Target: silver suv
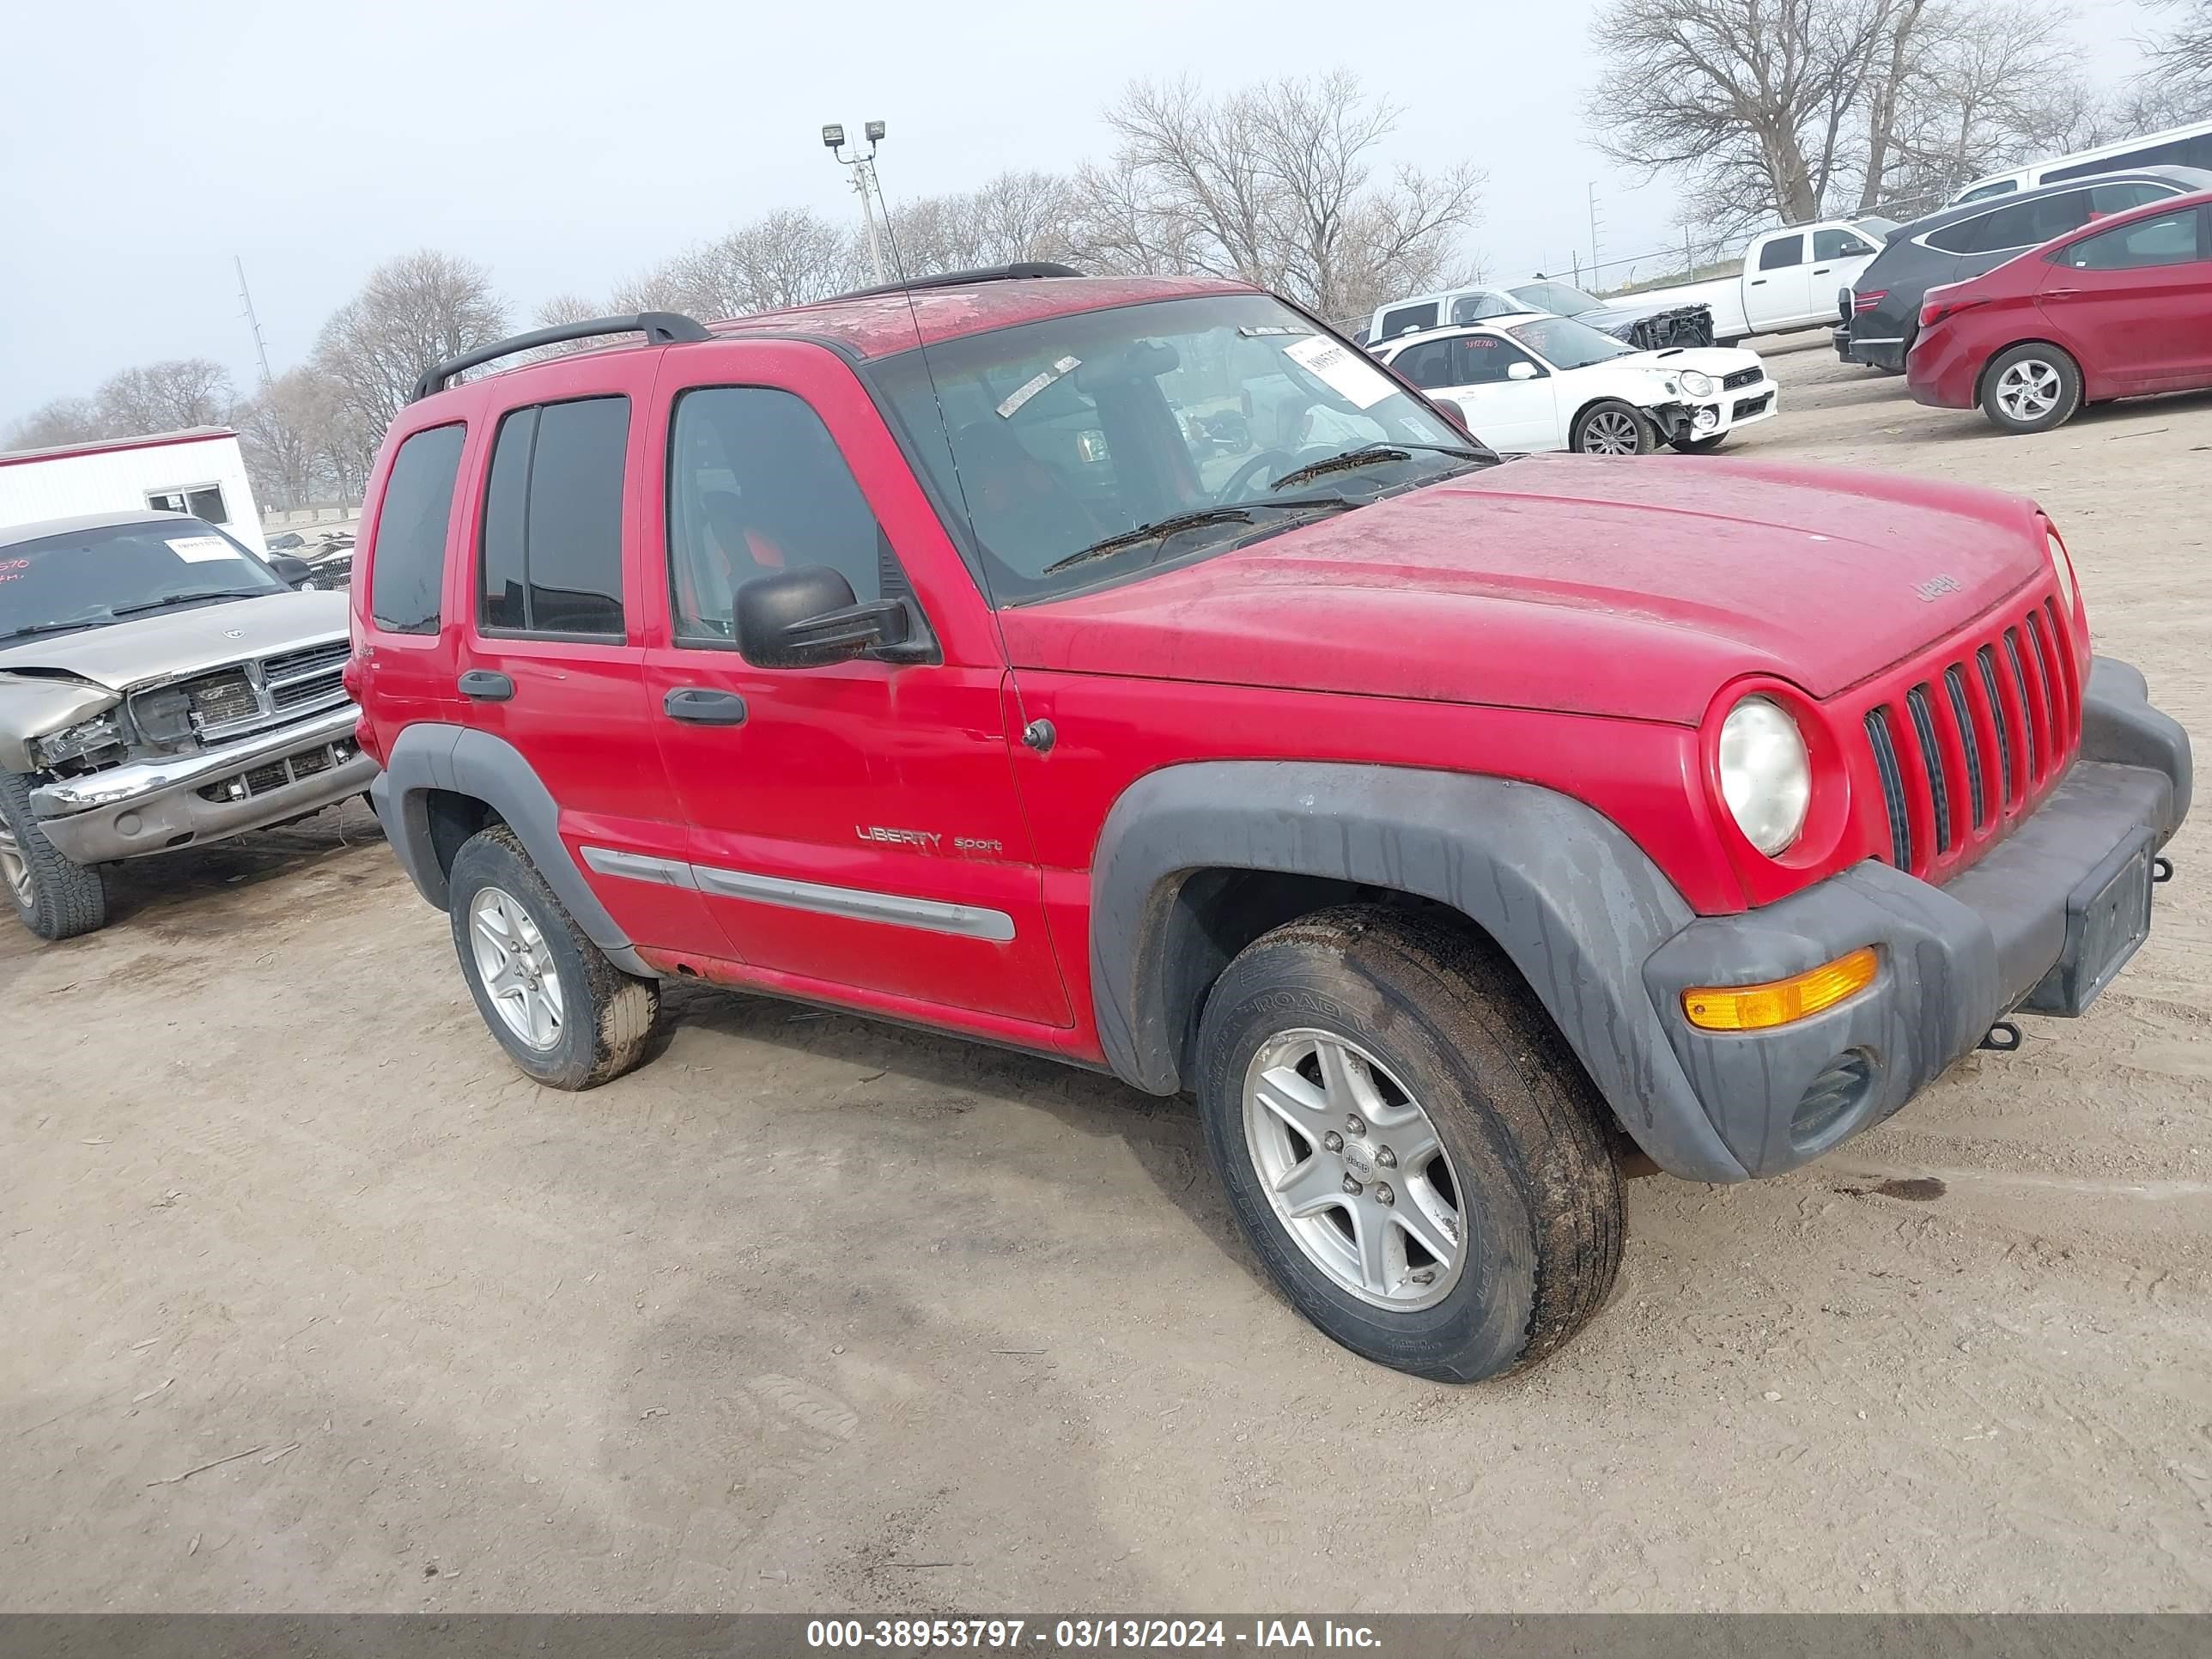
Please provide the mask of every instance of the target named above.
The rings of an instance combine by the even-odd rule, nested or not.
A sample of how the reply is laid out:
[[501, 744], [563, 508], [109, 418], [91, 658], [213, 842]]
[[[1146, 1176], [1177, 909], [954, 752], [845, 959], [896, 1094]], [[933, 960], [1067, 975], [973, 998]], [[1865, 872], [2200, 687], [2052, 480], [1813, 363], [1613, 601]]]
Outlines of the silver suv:
[[0, 527], [0, 890], [33, 933], [52, 941], [98, 929], [107, 917], [100, 866], [297, 820], [365, 792], [376, 770], [355, 742], [356, 711], [341, 678], [349, 653], [344, 595], [301, 590], [219, 528], [184, 514], [138, 511]]

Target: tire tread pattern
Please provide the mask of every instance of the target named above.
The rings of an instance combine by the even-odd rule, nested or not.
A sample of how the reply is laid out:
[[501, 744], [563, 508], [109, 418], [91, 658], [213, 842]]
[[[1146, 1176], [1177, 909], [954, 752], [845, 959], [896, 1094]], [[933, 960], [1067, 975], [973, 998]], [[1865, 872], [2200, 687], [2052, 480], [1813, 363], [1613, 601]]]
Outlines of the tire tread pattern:
[[10, 906], [38, 938], [54, 943], [100, 930], [107, 923], [106, 897], [101, 872], [75, 864], [53, 847], [40, 829], [30, 803], [30, 780], [18, 774], [0, 773], [0, 810], [16, 835], [18, 847], [31, 872], [33, 906], [27, 915], [9, 893]]

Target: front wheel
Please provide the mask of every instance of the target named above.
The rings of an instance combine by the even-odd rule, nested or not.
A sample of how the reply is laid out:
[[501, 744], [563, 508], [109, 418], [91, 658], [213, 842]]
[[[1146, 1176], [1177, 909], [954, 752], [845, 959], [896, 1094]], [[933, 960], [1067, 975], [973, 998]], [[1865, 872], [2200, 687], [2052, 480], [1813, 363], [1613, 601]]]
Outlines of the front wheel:
[[1348, 908], [1307, 916], [1263, 936], [1231, 963], [1209, 996], [1200, 1025], [1198, 1100], [1210, 1152], [1241, 1228], [1277, 1285], [1325, 1334], [1363, 1357], [1424, 1377], [1472, 1382], [1538, 1358], [1562, 1344], [1596, 1312], [1616, 1276], [1623, 1230], [1621, 1185], [1601, 1128], [1605, 1108], [1572, 1055], [1510, 966], [1486, 942], [1428, 920], [1378, 908]]
[[1570, 447], [1577, 453], [1597, 455], [1639, 455], [1650, 453], [1659, 444], [1657, 428], [1643, 411], [1619, 399], [1604, 399], [1592, 405], [1577, 416], [1570, 437]]
[[35, 936], [50, 943], [91, 933], [106, 925], [106, 898], [100, 872], [74, 864], [51, 844], [40, 827], [30, 801], [30, 781], [19, 775], [0, 772], [0, 888], [24, 926]]
[[1712, 453], [1721, 447], [1731, 434], [1724, 432], [1700, 438], [1684, 438], [1669, 440], [1671, 446], [1679, 452], [1690, 454], [1705, 454]]
[[2002, 429], [2014, 434], [2038, 432], [2055, 428], [2072, 417], [2081, 405], [2082, 386], [2080, 368], [2070, 355], [2057, 347], [2039, 343], [2012, 347], [1995, 358], [1984, 373], [1981, 405], [1987, 418]]
[[659, 1017], [658, 984], [618, 969], [579, 928], [533, 865], [518, 837], [502, 823], [482, 831], [463, 844], [454, 859], [449, 878], [449, 908], [453, 937], [465, 977], [485, 1024], [520, 1069], [547, 1086], [572, 1091], [589, 1090], [621, 1075], [639, 1064]]

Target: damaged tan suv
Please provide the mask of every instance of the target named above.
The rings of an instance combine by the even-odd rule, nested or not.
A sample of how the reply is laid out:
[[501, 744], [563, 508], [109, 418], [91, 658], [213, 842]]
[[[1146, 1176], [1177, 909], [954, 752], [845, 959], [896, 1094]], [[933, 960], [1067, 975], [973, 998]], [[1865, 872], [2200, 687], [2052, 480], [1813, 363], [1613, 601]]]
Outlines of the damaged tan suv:
[[349, 653], [344, 595], [294, 590], [283, 575], [216, 527], [184, 514], [138, 511], [0, 527], [0, 890], [31, 933], [51, 941], [94, 931], [107, 919], [101, 866], [298, 820], [365, 791], [376, 769], [356, 744], [356, 711], [340, 680]]

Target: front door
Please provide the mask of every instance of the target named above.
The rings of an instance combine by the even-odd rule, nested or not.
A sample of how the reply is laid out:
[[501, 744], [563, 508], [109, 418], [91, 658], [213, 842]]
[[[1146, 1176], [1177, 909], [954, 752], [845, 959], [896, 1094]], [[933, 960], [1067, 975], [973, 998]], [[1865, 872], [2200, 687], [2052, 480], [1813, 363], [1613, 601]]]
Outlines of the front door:
[[[876, 410], [844, 364], [814, 346], [738, 342], [673, 359], [656, 402], [653, 473], [666, 482], [656, 511], [653, 641], [644, 654], [645, 694], [661, 757], [690, 821], [691, 874], [732, 956], [775, 988], [837, 1000], [849, 988], [876, 994], [875, 1006], [941, 1005], [1060, 1029], [1073, 1020], [1044, 921], [1040, 873], [1014, 788], [1005, 666], [987, 611]], [[862, 659], [814, 669], [760, 668], [744, 660], [733, 641], [733, 594], [748, 579], [804, 566], [828, 566], [844, 575], [859, 600], [904, 597], [928, 646], [906, 660]]]

